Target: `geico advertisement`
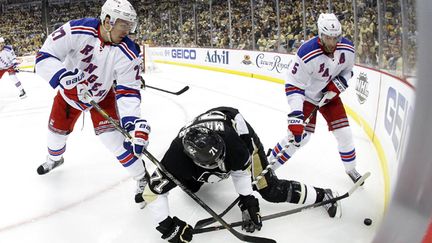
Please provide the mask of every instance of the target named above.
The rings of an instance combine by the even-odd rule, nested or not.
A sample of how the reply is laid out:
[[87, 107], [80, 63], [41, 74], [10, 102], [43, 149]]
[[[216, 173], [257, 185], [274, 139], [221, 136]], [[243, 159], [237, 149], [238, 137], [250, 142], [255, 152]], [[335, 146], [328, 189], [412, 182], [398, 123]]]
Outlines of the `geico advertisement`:
[[154, 61], [163, 60], [161, 61], [183, 62], [187, 62], [196, 63], [198, 55], [196, 50], [192, 48], [167, 48], [160, 47], [156, 48], [150, 48], [150, 53], [151, 57]]
[[188, 60], [195, 61], [197, 58], [197, 54], [196, 50], [192, 49], [174, 48], [176, 49], [171, 49], [169, 55], [170, 53], [170, 57], [174, 60]]
[[377, 134], [380, 139], [388, 159], [389, 173], [391, 180], [393, 186], [400, 160], [405, 151], [407, 139], [409, 136], [409, 128], [412, 120], [415, 91], [409, 86], [402, 82], [402, 81], [386, 75], [382, 75], [382, 83], [376, 129]]

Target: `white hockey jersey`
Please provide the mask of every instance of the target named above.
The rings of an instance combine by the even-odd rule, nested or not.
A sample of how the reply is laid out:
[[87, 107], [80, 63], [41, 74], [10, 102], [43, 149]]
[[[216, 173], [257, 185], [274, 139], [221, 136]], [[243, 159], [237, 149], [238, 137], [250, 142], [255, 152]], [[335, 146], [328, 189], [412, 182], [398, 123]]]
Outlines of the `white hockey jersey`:
[[12, 46], [6, 45], [5, 45], [3, 49], [3, 50], [0, 51], [0, 70], [8, 69], [12, 67], [17, 64], [16, 57], [16, 56], [12, 48]]
[[[36, 57], [36, 73], [48, 81], [51, 86], [55, 89], [59, 84], [59, 77], [64, 73], [78, 68], [84, 72], [85, 78], [89, 83], [89, 88], [93, 95], [93, 99], [97, 102], [102, 101], [112, 87], [114, 79], [117, 82], [116, 91], [117, 104], [120, 117], [140, 117], [140, 103], [141, 101], [140, 90], [141, 83], [140, 78], [141, 72], [140, 67], [139, 52], [136, 48], [135, 43], [126, 36], [120, 44], [108, 43], [104, 43], [100, 36], [100, 23], [99, 19], [93, 18], [82, 18], [84, 19], [73, 20], [65, 24], [49, 35]], [[81, 103], [68, 99], [64, 94], [61, 88], [60, 93], [68, 104], [77, 109], [84, 109]]]
[[352, 71], [355, 59], [355, 50], [353, 44], [348, 40], [343, 37], [337, 45], [333, 57], [326, 56], [320, 46], [319, 37], [315, 37], [304, 43], [299, 49], [288, 69], [288, 73], [285, 84], [285, 91], [291, 110], [303, 110], [303, 101], [306, 100], [317, 105], [323, 95], [322, 91], [332, 79], [338, 76], [346, 83], [353, 75]]

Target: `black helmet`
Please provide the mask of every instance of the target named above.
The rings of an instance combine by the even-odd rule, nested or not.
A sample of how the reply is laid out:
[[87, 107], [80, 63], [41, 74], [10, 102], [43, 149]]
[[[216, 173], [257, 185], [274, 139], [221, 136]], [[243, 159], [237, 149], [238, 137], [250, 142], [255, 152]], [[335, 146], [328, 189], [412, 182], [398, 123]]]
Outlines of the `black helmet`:
[[202, 126], [197, 126], [186, 129], [182, 142], [185, 153], [193, 160], [195, 164], [206, 169], [214, 169], [218, 167], [224, 170], [225, 168], [223, 162], [225, 155], [225, 144], [220, 135], [214, 131], [206, 127]]

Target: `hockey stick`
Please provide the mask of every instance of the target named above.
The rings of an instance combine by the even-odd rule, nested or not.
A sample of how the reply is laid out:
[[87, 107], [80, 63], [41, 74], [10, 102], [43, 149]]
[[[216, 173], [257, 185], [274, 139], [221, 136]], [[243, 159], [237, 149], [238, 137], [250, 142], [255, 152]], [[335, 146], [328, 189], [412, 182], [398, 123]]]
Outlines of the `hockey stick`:
[[141, 77], [141, 81], [143, 85], [144, 89], [146, 87], [157, 90], [163, 92], [164, 92], [175, 95], [180, 95], [187, 91], [189, 88], [189, 86], [186, 86], [184, 87], [180, 90], [175, 92], [163, 89], [148, 85], [146, 85], [144, 80], [142, 76]]
[[[154, 156], [145, 149], [144, 148], [143, 154], [152, 162], [172, 181], [184, 191], [196, 202], [218, 221], [221, 225], [227, 229], [235, 236], [241, 241], [259, 243], [277, 243], [274, 240], [260, 237], [256, 237], [243, 234], [235, 230], [215, 212], [204, 202], [194, 193], [185, 186], [176, 178], [169, 172], [165, 168]], [[87, 92], [85, 95], [89, 101], [90, 104], [106, 119], [120, 132], [124, 135], [127, 139], [132, 140], [131, 135], [126, 131], [100, 107], [92, 98]]]
[[[215, 222], [217, 221], [212, 217], [208, 218], [207, 218], [197, 221], [194, 227], [195, 229], [200, 228], [202, 228], [206, 226]], [[220, 216], [221, 218], [228, 212], [239, 202], [240, 198], [241, 197], [237, 197], [223, 212], [219, 214], [219, 218]]]
[[[258, 176], [256, 176], [252, 182], [253, 185], [256, 185], [260, 179], [264, 177], [267, 172], [268, 174], [268, 170], [272, 168], [273, 166], [277, 161], [283, 154], [286, 150], [288, 148], [283, 148], [276, 156], [273, 160], [269, 162], [269, 163], [261, 172]], [[319, 109], [321, 107], [322, 107], [327, 99], [327, 97], [329, 94], [330, 93], [326, 93], [321, 99], [319, 103], [314, 107], [312, 111], [309, 115], [304, 122], [305, 126], [306, 125], [310, 122], [310, 120], [313, 116]]]
[[169, 91], [164, 89], [159, 88], [148, 85], [146, 85], [146, 87], [160, 91], [175, 95], [180, 95], [187, 91], [189, 88], [189, 86], [186, 86], [184, 87], [180, 90], [176, 92]]
[[21, 72], [34, 73], [36, 73], [34, 71], [30, 70], [25, 70], [19, 69], [16, 71]]
[[[268, 215], [261, 218], [262, 221], [264, 221], [285, 216], [304, 211], [305, 210], [314, 208], [322, 206], [326, 204], [333, 203], [335, 202], [346, 198], [353, 194], [370, 175], [371, 173], [370, 172], [366, 172], [352, 187], [349, 191], [342, 195], [331, 199], [308, 205], [290, 210], [285, 211]], [[225, 228], [222, 226], [213, 226], [211, 227], [196, 229], [194, 229], [194, 234], [197, 234], [215, 231], [217, 231]], [[238, 222], [231, 223], [230, 226], [233, 227], [237, 227], [242, 225], [242, 221], [236, 221]]]

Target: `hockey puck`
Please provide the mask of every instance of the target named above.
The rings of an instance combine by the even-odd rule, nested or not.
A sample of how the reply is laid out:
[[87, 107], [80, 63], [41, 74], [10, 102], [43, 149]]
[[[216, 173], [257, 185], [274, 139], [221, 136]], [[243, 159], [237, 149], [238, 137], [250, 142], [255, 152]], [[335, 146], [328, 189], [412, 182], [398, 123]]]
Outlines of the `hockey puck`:
[[364, 224], [368, 226], [372, 224], [372, 220], [369, 218], [365, 218], [364, 220]]

